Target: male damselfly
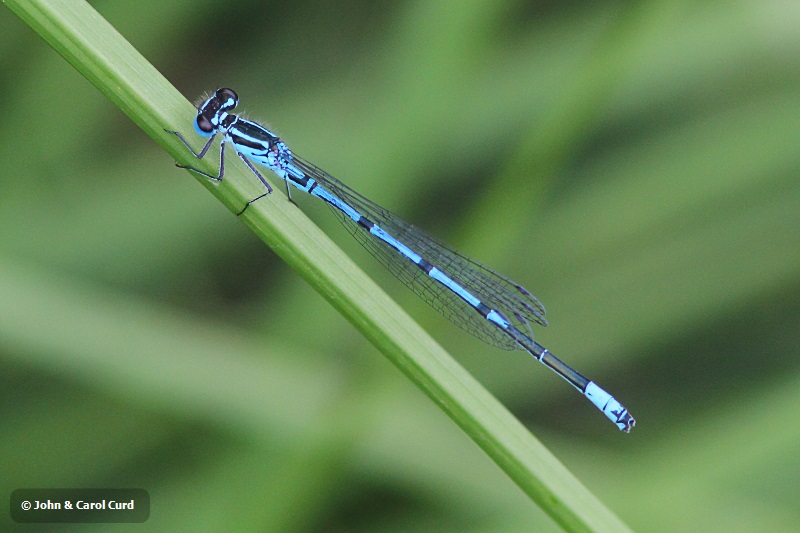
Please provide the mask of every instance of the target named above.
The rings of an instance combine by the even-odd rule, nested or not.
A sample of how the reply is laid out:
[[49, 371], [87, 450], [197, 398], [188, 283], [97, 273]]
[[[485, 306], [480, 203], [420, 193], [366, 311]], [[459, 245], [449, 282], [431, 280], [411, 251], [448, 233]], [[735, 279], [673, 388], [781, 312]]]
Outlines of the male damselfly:
[[259, 164], [271, 170], [285, 181], [290, 200], [290, 185], [319, 198], [328, 204], [347, 228], [363, 246], [407, 286], [451, 321], [483, 341], [507, 350], [523, 349], [567, 381], [583, 394], [623, 431], [628, 432], [635, 424], [634, 418], [614, 397], [557, 358], [533, 339], [531, 323], [546, 325], [543, 306], [533, 295], [520, 285], [469, 258], [364, 197], [319, 168], [292, 153], [278, 137], [264, 126], [231, 113], [239, 102], [234, 90], [221, 88], [200, 104], [194, 123], [196, 133], [209, 139], [200, 152], [196, 152], [179, 132], [172, 131], [199, 160], [205, 156], [218, 132], [221, 136], [219, 175], [214, 176], [189, 166], [177, 165], [218, 182], [223, 180], [225, 168], [225, 147], [229, 142], [241, 158], [266, 187], [267, 193], [249, 202], [242, 211], [254, 201], [272, 192], [270, 185], [254, 164]]

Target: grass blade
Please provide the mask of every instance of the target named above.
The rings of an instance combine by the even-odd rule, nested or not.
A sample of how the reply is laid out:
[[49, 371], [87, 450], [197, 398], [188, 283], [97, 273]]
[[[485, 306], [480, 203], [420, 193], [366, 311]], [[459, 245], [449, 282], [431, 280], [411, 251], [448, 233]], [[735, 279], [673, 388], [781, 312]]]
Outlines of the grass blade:
[[[336, 308], [442, 409], [536, 502], [558, 523], [569, 530], [618, 531], [628, 528], [592, 494], [501, 404], [461, 367], [312, 223], [279, 193], [249, 207], [242, 219], [256, 234]], [[84, 76], [180, 163], [198, 165], [196, 161], [166, 129], [186, 130], [195, 108], [113, 28], [85, 2], [78, 0], [50, 1], [21, 1], [5, 0], [5, 4], [76, 68]], [[247, 200], [261, 193], [258, 183], [239, 161], [226, 170], [226, 183], [218, 188], [204, 180], [203, 184], [233, 212], [238, 212]]]

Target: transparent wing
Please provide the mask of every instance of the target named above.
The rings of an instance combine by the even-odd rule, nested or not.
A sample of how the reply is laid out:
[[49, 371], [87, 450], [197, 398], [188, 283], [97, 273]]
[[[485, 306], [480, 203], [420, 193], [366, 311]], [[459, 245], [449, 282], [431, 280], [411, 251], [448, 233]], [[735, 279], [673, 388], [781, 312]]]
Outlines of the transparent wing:
[[[546, 326], [545, 309], [533, 295], [516, 283], [469, 258], [364, 197], [321, 169], [294, 155], [292, 162], [321, 185], [450, 277], [486, 305], [502, 314], [521, 331], [532, 333], [530, 323]], [[374, 236], [336, 208], [329, 206], [352, 235], [380, 262], [404, 284], [444, 316], [461, 328], [487, 343], [508, 350], [518, 349], [519, 345], [509, 336], [482, 316], [472, 307], [454, 293], [433, 279], [395, 249]]]

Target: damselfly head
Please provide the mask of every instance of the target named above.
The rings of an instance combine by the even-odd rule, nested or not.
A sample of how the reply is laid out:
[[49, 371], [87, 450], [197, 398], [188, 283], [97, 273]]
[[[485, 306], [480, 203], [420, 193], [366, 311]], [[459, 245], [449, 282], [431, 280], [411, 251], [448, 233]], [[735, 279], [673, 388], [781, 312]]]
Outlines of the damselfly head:
[[198, 113], [195, 120], [195, 128], [198, 134], [208, 137], [212, 135], [224, 122], [230, 111], [234, 109], [238, 102], [238, 97], [234, 91], [226, 88], [222, 88], [215, 91], [213, 95], [205, 100], [198, 108]]

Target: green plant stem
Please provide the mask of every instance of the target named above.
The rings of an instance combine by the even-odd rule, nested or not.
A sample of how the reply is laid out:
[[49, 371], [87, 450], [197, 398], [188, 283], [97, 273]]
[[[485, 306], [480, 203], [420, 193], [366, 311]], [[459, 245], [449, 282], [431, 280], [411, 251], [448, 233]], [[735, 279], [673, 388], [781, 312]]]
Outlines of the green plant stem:
[[[441, 408], [536, 502], [562, 527], [575, 531], [622, 531], [628, 528], [574, 477], [514, 416], [463, 369], [311, 222], [281, 194], [274, 194], [250, 206], [241, 218], [256, 234], [320, 293]], [[180, 163], [193, 165], [212, 171], [209, 163], [198, 164], [174, 136], [165, 133], [165, 129], [186, 131], [195, 108], [112, 27], [83, 0], [24, 1], [5, 0], [3, 2]], [[240, 163], [231, 158], [225, 183], [217, 187], [205, 180], [200, 181], [233, 212], [238, 212], [247, 200], [258, 195], [260, 186]]]

